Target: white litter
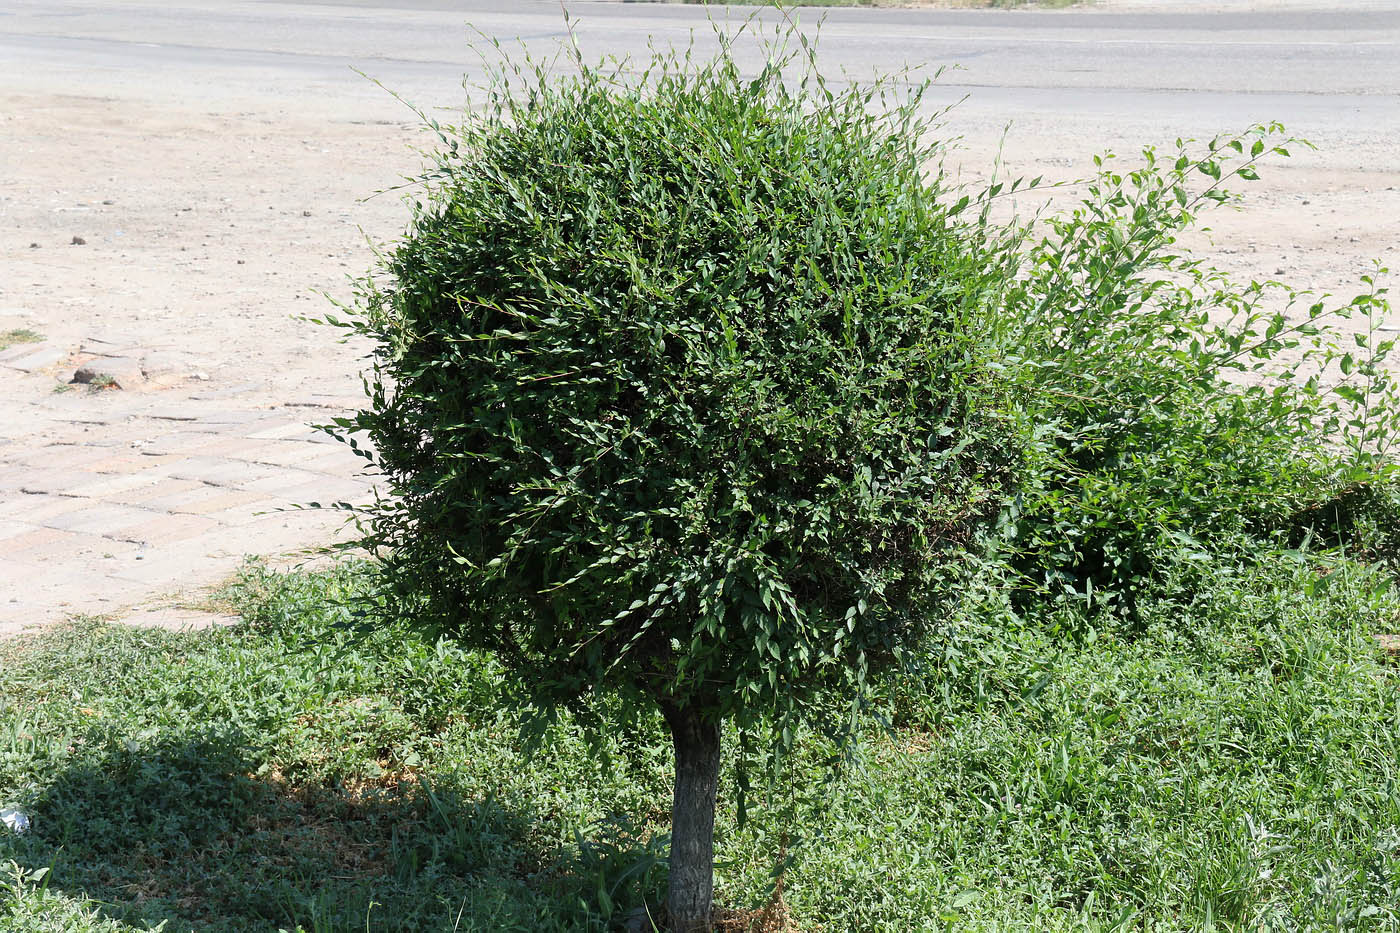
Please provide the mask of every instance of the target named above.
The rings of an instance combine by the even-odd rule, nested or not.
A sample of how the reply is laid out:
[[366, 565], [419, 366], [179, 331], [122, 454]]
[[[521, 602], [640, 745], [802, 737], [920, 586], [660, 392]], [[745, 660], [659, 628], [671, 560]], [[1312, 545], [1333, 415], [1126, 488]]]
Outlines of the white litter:
[[28, 831], [31, 825], [31, 821], [28, 815], [15, 808], [0, 809], [0, 825], [17, 834], [22, 834]]

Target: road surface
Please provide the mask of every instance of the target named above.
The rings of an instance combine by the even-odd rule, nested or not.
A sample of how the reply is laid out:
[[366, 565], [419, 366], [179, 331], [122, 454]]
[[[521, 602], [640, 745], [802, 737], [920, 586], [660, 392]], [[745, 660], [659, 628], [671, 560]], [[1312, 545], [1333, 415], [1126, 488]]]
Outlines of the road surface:
[[[821, 20], [826, 67], [864, 77], [881, 68], [955, 66], [937, 100], [950, 101], [972, 92], [967, 111], [977, 116], [1116, 115], [1129, 124], [1196, 130], [1263, 119], [1281, 119], [1325, 140], [1343, 134], [1380, 135], [1400, 128], [1400, 9], [1375, 8], [1204, 13], [1065, 11], [802, 10], [804, 24]], [[357, 73], [360, 69], [424, 107], [459, 105], [461, 80], [482, 75], [472, 30], [546, 54], [566, 37], [559, 3], [546, 2], [485, 3], [478, 0], [329, 0], [315, 3], [251, 2], [8, 0], [0, 9], [0, 71], [9, 90], [131, 96], [203, 107], [256, 102], [396, 120], [403, 112]], [[711, 21], [744, 20], [749, 8], [590, 2], [573, 4], [577, 38], [588, 54], [644, 55], [648, 42], [710, 45]]]

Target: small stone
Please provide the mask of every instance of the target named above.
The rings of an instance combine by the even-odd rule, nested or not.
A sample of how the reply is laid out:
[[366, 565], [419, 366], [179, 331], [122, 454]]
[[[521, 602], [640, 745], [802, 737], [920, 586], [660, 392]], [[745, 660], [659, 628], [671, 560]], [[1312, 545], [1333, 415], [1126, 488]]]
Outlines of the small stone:
[[102, 201], [102, 205], [114, 205], [115, 201], [110, 199], [106, 199]]
[[70, 382], [76, 384], [84, 384], [128, 390], [136, 388], [145, 383], [145, 375], [138, 360], [127, 357], [97, 359], [81, 366], [74, 372]]
[[1308, 199], [1303, 199], [1301, 203], [1304, 205], [1310, 205], [1311, 201]]
[[208, 373], [201, 371], [198, 371], [191, 373], [191, 378], [197, 381], [209, 381], [211, 378]]
[[241, 259], [236, 260], [237, 264], [241, 265], [245, 264], [245, 260]]
[[37, 242], [32, 242], [28, 245], [30, 249], [40, 248], [40, 244]]
[[86, 241], [82, 236], [74, 235], [71, 240], [71, 245], [86, 245]]
[[3, 366], [29, 373], [39, 372], [62, 361], [68, 357], [68, 352], [64, 349], [45, 344], [35, 346], [23, 345], [23, 354], [13, 357], [6, 353]]
[[309, 210], [302, 210], [302, 217], [308, 217], [312, 216], [312, 212]]

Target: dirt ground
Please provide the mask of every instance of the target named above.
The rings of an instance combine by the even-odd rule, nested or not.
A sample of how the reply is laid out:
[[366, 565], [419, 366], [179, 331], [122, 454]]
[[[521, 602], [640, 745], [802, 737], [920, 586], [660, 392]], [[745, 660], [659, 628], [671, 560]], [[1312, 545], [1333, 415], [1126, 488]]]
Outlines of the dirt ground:
[[[321, 420], [354, 404], [363, 348], [338, 342], [334, 331], [299, 320], [351, 295], [347, 279], [373, 265], [368, 240], [391, 241], [408, 217], [400, 192], [367, 197], [416, 171], [425, 135], [406, 112], [401, 120], [352, 120], [342, 113], [245, 103], [208, 108], [153, 100], [131, 92], [91, 97], [45, 91], [33, 81], [24, 93], [0, 95], [0, 331], [34, 330], [52, 353], [26, 371], [0, 366], [0, 500], [13, 507], [35, 470], [63, 468], [77, 436], [117, 450], [139, 450], [151, 441], [152, 426], [194, 419], [218, 398], [226, 408], [289, 419]], [[1351, 295], [1376, 258], [1400, 266], [1400, 138], [1317, 139], [1322, 149], [1267, 168], [1242, 211], [1219, 211], [1191, 244], [1214, 263], [1243, 277], [1265, 276], [1328, 292]], [[121, 536], [32, 553], [0, 580], [14, 595], [0, 601], [0, 621], [37, 623], [70, 612], [160, 610], [149, 593], [191, 593], [229, 572], [245, 552], [278, 551], [326, 537], [330, 524], [289, 525], [281, 537], [247, 533], [213, 560], [169, 564], [166, 576], [103, 571]], [[1127, 159], [1143, 142], [1168, 140], [1176, 128], [1154, 131], [1150, 114], [1085, 114], [1024, 120], [1006, 137], [1006, 171], [1062, 179], [1083, 176], [1093, 153], [1111, 147]], [[96, 391], [67, 385], [77, 365], [106, 346], [132, 347], [157, 363], [140, 389]], [[1003, 126], [986, 114], [960, 123], [956, 113], [949, 126], [964, 137], [960, 160], [968, 177], [984, 175], [1001, 143]], [[38, 590], [25, 587], [27, 578], [55, 563], [66, 569]], [[321, 474], [353, 476], [355, 461], [324, 460]], [[236, 526], [208, 525], [189, 540], [200, 545]], [[17, 523], [13, 508], [0, 511], [0, 537]], [[279, 461], [298, 468], [296, 450]], [[240, 463], [271, 464], [250, 454]]]

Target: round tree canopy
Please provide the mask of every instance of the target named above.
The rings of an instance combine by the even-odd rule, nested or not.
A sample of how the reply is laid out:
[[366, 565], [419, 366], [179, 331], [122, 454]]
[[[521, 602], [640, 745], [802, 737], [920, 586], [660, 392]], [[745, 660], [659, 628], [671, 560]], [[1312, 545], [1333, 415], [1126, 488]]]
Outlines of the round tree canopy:
[[941, 572], [986, 512], [1007, 465], [1005, 430], [983, 422], [978, 398], [987, 383], [967, 323], [980, 296], [976, 250], [941, 198], [912, 99], [882, 111], [874, 89], [833, 94], [818, 80], [785, 84], [779, 62], [746, 79], [727, 55], [705, 69], [663, 56], [640, 81], [588, 68], [563, 80], [528, 74], [524, 87], [497, 87], [490, 106], [449, 131], [409, 234], [388, 256], [386, 274], [366, 285], [357, 326], [378, 341], [370, 405], [345, 427], [368, 434], [391, 493], [378, 505], [366, 540], [388, 564], [400, 611], [498, 654], [542, 700], [557, 701], [597, 687], [636, 689], [661, 700], [698, 704], [718, 716], [781, 706], [864, 677], [928, 626]]

